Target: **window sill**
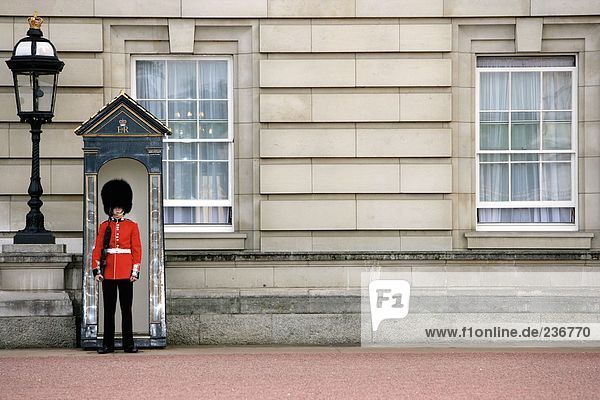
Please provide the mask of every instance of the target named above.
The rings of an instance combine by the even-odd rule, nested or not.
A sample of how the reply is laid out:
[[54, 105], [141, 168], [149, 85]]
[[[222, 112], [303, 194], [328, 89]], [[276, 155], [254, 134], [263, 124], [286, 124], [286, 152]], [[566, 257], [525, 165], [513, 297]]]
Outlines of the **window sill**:
[[595, 234], [587, 232], [480, 232], [474, 231], [465, 233], [468, 249], [590, 249], [592, 239]]
[[207, 232], [165, 232], [165, 246], [166, 250], [243, 250], [245, 247], [245, 241], [248, 235], [241, 233], [229, 233]]

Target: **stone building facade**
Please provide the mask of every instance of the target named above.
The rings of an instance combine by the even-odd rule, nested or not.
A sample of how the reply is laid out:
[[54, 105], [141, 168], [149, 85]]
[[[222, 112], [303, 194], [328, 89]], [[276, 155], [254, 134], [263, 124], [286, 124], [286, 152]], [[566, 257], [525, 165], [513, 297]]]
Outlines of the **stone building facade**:
[[[56, 47], [66, 67], [60, 77], [54, 122], [43, 127], [41, 168], [45, 221], [71, 256], [61, 283], [73, 302], [76, 317], [81, 279], [83, 164], [82, 141], [72, 131], [124, 89], [172, 128], [165, 166], [165, 233], [169, 337], [170, 343], [357, 343], [360, 339], [360, 272], [376, 270], [405, 273], [415, 287], [463, 287], [480, 271], [554, 271], [578, 282], [598, 266], [600, 213], [600, 0], [273, 0], [152, 0], [142, 1], [84, 0], [4, 1], [0, 6], [0, 52], [4, 59], [27, 30], [26, 19], [36, 9], [46, 20], [42, 30]], [[0, 242], [8, 244], [24, 223], [30, 167], [29, 128], [17, 121], [10, 70], [0, 67]], [[464, 279], [454, 283], [429, 281], [421, 272], [464, 272]], [[0, 280], [3, 295], [32, 288]], [[564, 312], [584, 312], [573, 306]]]

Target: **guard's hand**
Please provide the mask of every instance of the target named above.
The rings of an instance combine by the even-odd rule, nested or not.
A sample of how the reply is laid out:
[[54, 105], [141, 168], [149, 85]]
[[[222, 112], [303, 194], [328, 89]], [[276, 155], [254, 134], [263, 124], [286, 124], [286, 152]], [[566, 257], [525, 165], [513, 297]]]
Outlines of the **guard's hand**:
[[98, 282], [102, 282], [104, 279], [103, 275], [99, 274], [98, 273], [95, 277], [95, 281]]
[[130, 277], [130, 282], [134, 282], [138, 280], [139, 279], [133, 276]]

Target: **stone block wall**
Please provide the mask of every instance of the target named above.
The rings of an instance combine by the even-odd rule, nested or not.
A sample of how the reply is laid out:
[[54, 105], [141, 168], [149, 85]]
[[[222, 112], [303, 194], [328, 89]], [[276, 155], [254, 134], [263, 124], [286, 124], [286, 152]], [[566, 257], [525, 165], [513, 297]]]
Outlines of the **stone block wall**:
[[[559, 1], [512, 0], [508, 2], [457, 0], [402, 1], [345, 0], [296, 2], [291, 0], [155, 1], [143, 4], [87, 0], [53, 0], [40, 5], [33, 1], [0, 4], [0, 49], [7, 59], [14, 43], [26, 33], [25, 19], [34, 5], [45, 18], [44, 33], [53, 41], [67, 65], [60, 77], [55, 121], [44, 127], [41, 150], [47, 224], [75, 254], [81, 246], [81, 219], [60, 217], [64, 214], [81, 215], [82, 165], [81, 141], [71, 131], [122, 90], [132, 90], [132, 57], [142, 56], [232, 55], [234, 68], [234, 233], [213, 240], [205, 233], [167, 234], [167, 249], [229, 249], [263, 251], [342, 251], [346, 250], [371, 251], [452, 250], [470, 248], [466, 235], [475, 233], [474, 109], [475, 56], [485, 54], [576, 54], [578, 58], [579, 104], [578, 231], [593, 233], [599, 231], [597, 161], [600, 150], [597, 118], [598, 102], [598, 3], [572, 0], [566, 7]], [[9, 70], [3, 67], [0, 76], [0, 168], [0, 174], [10, 176], [0, 187], [0, 241], [7, 243], [22, 223], [29, 170], [30, 144], [26, 126], [17, 122]], [[575, 247], [598, 245], [596, 237]]]
[[[494, 251], [478, 252], [422, 252], [387, 254], [376, 253], [264, 254], [223, 254], [203, 255], [173, 253], [168, 256], [167, 287], [168, 343], [181, 345], [230, 344], [267, 344], [356, 345], [362, 342], [406, 346], [553, 346], [592, 346], [600, 342], [580, 339], [558, 342], [543, 338], [525, 343], [522, 339], [506, 340], [427, 339], [424, 329], [464, 326], [507, 326], [520, 323], [524, 326], [541, 326], [553, 323], [570, 324], [583, 324], [594, 329], [598, 321], [597, 312], [600, 308], [598, 300], [598, 254], [585, 251], [554, 251], [543, 256], [527, 251], [505, 252], [501, 257]], [[384, 321], [376, 333], [371, 333], [366, 292], [361, 287], [361, 276], [364, 272], [382, 279], [405, 279], [411, 286], [409, 314], [405, 319]]]
[[[331, 308], [311, 309], [311, 296], [322, 290], [355, 290], [365, 267], [365, 260], [321, 259], [320, 254], [373, 253], [368, 263], [377, 264], [407, 252], [420, 252], [427, 266], [442, 271], [449, 266], [434, 254], [461, 254], [466, 266], [471, 266], [468, 249], [493, 250], [484, 265], [506, 268], [505, 251], [528, 249], [534, 252], [531, 265], [560, 263], [561, 255], [545, 258], [549, 249], [579, 249], [586, 258], [600, 247], [600, 29], [600, 2], [587, 0], [405, 0], [150, 0], [143, 3], [112, 0], [25, 0], [0, 3], [0, 55], [7, 60], [16, 41], [26, 35], [26, 19], [36, 8], [45, 19], [44, 34], [53, 41], [66, 65], [60, 77], [55, 122], [43, 126], [41, 171], [46, 224], [76, 257], [82, 248], [82, 142], [72, 131], [122, 90], [131, 93], [135, 56], [230, 56], [233, 61], [234, 160], [233, 187], [234, 213], [233, 232], [166, 232], [167, 284], [172, 311], [169, 315], [174, 343], [212, 343], [227, 337], [224, 326], [244, 328], [247, 336], [221, 340], [258, 343], [283, 342], [327, 343], [327, 330], [340, 333], [335, 343], [356, 343], [356, 297], [330, 295]], [[475, 124], [475, 56], [488, 54], [538, 55], [571, 54], [578, 56], [578, 223], [576, 232], [489, 233], [476, 231]], [[9, 69], [0, 67], [0, 176], [5, 177], [0, 185], [0, 243], [10, 243], [15, 232], [23, 227], [26, 210], [30, 147], [29, 127], [17, 121]], [[226, 257], [242, 254], [302, 253], [309, 257], [302, 262], [236, 263]], [[76, 300], [80, 278], [74, 271], [64, 283]], [[205, 309], [208, 293], [216, 299], [215, 312]], [[184, 261], [177, 255], [181, 250], [192, 256]], [[402, 270], [407, 264], [392, 264], [387, 267]], [[308, 330], [293, 329], [292, 319]], [[223, 304], [235, 304], [229, 313]], [[261, 294], [267, 287], [276, 291]]]

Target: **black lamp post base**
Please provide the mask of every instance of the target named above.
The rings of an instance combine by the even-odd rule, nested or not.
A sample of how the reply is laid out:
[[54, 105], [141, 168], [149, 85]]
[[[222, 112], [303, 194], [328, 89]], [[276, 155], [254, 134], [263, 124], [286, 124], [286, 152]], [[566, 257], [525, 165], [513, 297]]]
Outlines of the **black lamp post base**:
[[18, 231], [13, 240], [13, 244], [55, 244], [55, 238], [52, 232], [48, 231], [38, 232], [34, 232]]

